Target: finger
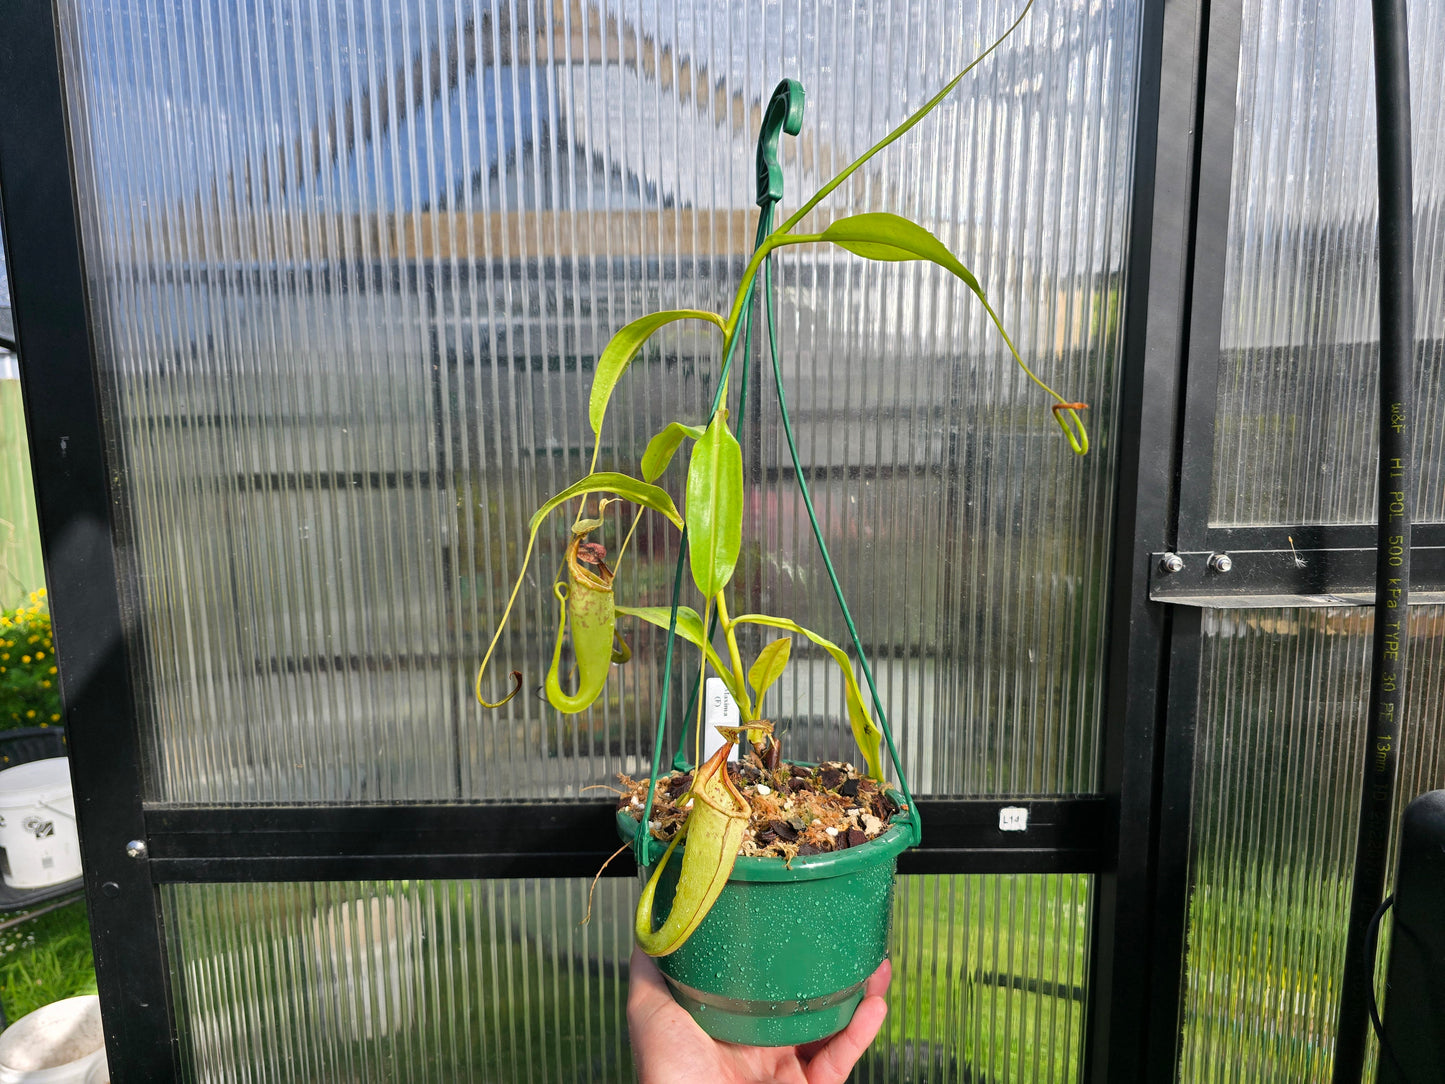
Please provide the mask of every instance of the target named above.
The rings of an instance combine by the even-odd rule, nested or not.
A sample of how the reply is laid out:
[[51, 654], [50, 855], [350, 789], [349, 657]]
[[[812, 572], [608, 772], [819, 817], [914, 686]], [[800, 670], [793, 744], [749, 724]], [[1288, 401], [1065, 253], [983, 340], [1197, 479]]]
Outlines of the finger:
[[627, 1009], [629, 1017], [644, 1018], [661, 1007], [674, 1004], [664, 978], [654, 960], [634, 944], [630, 962], [630, 979]]
[[806, 1069], [807, 1084], [843, 1084], [858, 1059], [877, 1035], [887, 1014], [887, 1002], [880, 996], [866, 996], [859, 1005], [847, 1027], [828, 1041], [809, 1063]]
[[885, 957], [873, 974], [866, 980], [865, 989], [865, 996], [885, 996], [891, 982], [892, 972], [892, 966], [891, 959]]
[[[864, 997], [874, 996], [885, 997], [891, 982], [892, 972], [891, 960], [885, 957], [877, 969], [865, 981]], [[798, 1046], [799, 1056], [805, 1060], [810, 1060], [827, 1045], [832, 1036]]]

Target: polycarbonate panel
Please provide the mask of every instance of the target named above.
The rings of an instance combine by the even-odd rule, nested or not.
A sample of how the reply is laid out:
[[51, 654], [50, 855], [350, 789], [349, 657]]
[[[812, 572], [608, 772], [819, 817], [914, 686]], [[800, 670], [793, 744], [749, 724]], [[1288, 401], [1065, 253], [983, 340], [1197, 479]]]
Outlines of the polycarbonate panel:
[[1083, 1020], [1090, 988], [1087, 973], [1091, 878], [1083, 875], [1019, 875], [1011, 876], [919, 876], [899, 878], [890, 955], [896, 969], [882, 1038], [868, 1051], [852, 1079], [870, 1084], [923, 1081], [933, 1084], [970, 1084], [975, 1081], [1070, 1082], [1082, 1080]]
[[[1337, 609], [1207, 611], [1197, 729], [1190, 858], [1192, 883], [1179, 1082], [1287, 1081], [1304, 1083], [1329, 1081], [1346, 934], [1360, 792], [1366, 752], [1371, 610]], [[1412, 797], [1445, 784], [1445, 608], [1430, 606], [1411, 610], [1406, 714], [1401, 732], [1395, 825]], [[1392, 833], [1388, 880], [1393, 881], [1398, 832]]]
[[[1374, 522], [1378, 432], [1378, 204], [1370, 6], [1343, 0], [1244, 0], [1220, 360], [1211, 520], [1220, 524]], [[1445, 5], [1418, 2], [1409, 9], [1417, 336], [1413, 446], [1417, 467], [1417, 519], [1445, 520], [1445, 124]]]
[[[630, 1082], [633, 1074], [625, 1011], [636, 881], [605, 879], [598, 884], [588, 924], [586, 880], [210, 885], [166, 885], [162, 893], [186, 1081], [267, 1084], [337, 1080], [383, 1084], [528, 1084]], [[972, 1081], [1065, 1082], [1080, 1079], [1083, 1007], [1087, 993], [1089, 877], [1023, 876], [902, 877], [898, 885], [890, 953], [895, 970], [885, 1031], [860, 1062], [853, 1079], [881, 1084], [916, 1078], [944, 1084]]]
[[[762, 106], [783, 75], [803, 81], [809, 102], [804, 136], [783, 142], [788, 208], [907, 115], [1009, 23], [1014, 10], [948, 0], [909, 3], [356, 3], [302, 6], [211, 0], [62, 0], [61, 13], [82, 215], [115, 464], [151, 799], [177, 802], [447, 799], [571, 794], [644, 763], [657, 708], [659, 636], [630, 630], [634, 659], [609, 695], [581, 715], [558, 716], [536, 697], [550, 652], [564, 523], [547, 527], [486, 690], [522, 669], [529, 692], [493, 713], [472, 701], [472, 678], [519, 568], [531, 509], [584, 472], [591, 442], [584, 409], [595, 357], [611, 331], [651, 308], [726, 305], [752, 241], [755, 134]], [[1088, 404], [1095, 451], [1077, 461], [967, 290], [944, 272], [798, 248], [779, 261], [780, 334], [803, 459], [917, 790], [947, 793], [1087, 793], [1096, 783], [1120, 323], [1137, 75], [1138, 0], [1037, 5], [1018, 32], [929, 119], [830, 200], [832, 213], [887, 208], [917, 217], [971, 265], [1039, 376]], [[772, 404], [743, 413], [752, 473], [737, 605], [789, 615], [839, 641], [847, 637], [806, 536]], [[646, 438], [671, 419], [701, 420], [719, 361], [716, 341], [696, 330], [666, 334], [632, 366], [609, 415], [600, 467], [635, 467]], [[839, 679], [823, 654], [802, 649], [772, 708], [794, 756], [851, 755]], [[669, 528], [645, 522], [618, 590], [632, 602], [664, 602], [677, 540]], [[604, 541], [615, 550], [624, 525], [615, 509]]]

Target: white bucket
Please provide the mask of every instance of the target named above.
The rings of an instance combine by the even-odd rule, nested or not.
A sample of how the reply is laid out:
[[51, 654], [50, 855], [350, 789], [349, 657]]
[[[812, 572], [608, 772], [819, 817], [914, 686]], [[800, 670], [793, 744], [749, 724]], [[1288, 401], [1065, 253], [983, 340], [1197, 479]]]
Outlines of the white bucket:
[[81, 876], [82, 871], [72, 790], [66, 757], [33, 761], [0, 772], [0, 848], [4, 852], [0, 870], [5, 884], [13, 888], [30, 889], [57, 885]]
[[96, 994], [56, 1001], [27, 1014], [0, 1034], [0, 1084], [94, 1084], [109, 1080], [99, 1002]]

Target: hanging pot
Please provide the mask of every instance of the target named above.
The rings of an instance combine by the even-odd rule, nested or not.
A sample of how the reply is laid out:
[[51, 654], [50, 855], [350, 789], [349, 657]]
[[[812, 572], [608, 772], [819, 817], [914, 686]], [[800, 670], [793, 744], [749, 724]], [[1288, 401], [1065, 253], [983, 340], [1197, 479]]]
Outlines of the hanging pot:
[[[794, 858], [790, 864], [776, 857], [739, 857], [721, 894], [696, 931], [674, 952], [656, 959], [673, 995], [709, 1035], [728, 1042], [759, 1046], [789, 1046], [823, 1038], [844, 1029], [864, 995], [864, 983], [887, 954], [897, 856], [913, 842], [912, 826], [904, 816], [877, 838], [838, 852]], [[678, 856], [664, 869], [657, 892], [655, 925], [666, 921], [681, 864]], [[616, 819], [621, 839], [633, 840], [639, 822], [621, 810]], [[654, 871], [652, 865], [641, 872], [645, 881]]]

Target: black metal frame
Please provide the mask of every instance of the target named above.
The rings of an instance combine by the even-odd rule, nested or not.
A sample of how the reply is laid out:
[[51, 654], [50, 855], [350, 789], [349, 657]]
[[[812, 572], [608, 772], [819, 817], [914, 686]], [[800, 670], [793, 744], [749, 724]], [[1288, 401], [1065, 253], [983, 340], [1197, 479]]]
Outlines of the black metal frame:
[[1184, 387], [1182, 367], [1188, 318], [1198, 149], [1195, 140], [1209, 10], [1208, 0], [1148, 4], [1143, 29], [1127, 293], [1117, 504], [1102, 788], [1117, 810], [1118, 840], [1115, 864], [1095, 881], [1094, 938], [1089, 967], [1095, 1002], [1090, 1007], [1085, 1063], [1090, 1081], [1142, 1081], [1149, 1037], [1160, 1010], [1151, 970], [1155, 954], [1160, 755], [1168, 693], [1167, 649], [1174, 624], [1169, 609], [1150, 600], [1147, 555], [1172, 546]]
[[[618, 846], [611, 820], [615, 805], [607, 800], [563, 801], [492, 801], [465, 805], [427, 804], [228, 807], [148, 807], [145, 813], [150, 873], [157, 882], [209, 882], [299, 881], [397, 877], [442, 878], [591, 877]], [[919, 799], [919, 809], [930, 828], [927, 840], [900, 858], [901, 873], [1009, 872], [1052, 873], [1097, 873], [1110, 861], [1112, 828], [1105, 801], [1096, 797], [1000, 799]], [[998, 816], [1003, 808], [1026, 808], [1028, 825], [1025, 831], [1002, 831]], [[622, 854], [605, 870], [607, 876], [634, 876], [637, 868], [630, 854]], [[490, 850], [479, 851], [477, 840], [487, 840]]]
[[23, 350], [22, 382], [55, 640], [65, 666], [60, 675], [95, 960], [109, 1051], [117, 1080], [162, 1081], [176, 1075], [175, 1045], [168, 996], [168, 969], [157, 889], [145, 865], [128, 856], [128, 842], [145, 839], [141, 800], [142, 763], [120, 604], [107, 452], [100, 422], [98, 396], [55, 16], [49, 3], [8, 3], [0, 7], [0, 181], [16, 333]]
[[[1145, 0], [1128, 277], [1101, 795], [1069, 798], [920, 799], [929, 830], [924, 846], [899, 860], [902, 873], [1083, 872], [1096, 878], [1084, 1065], [1090, 1081], [1171, 1080], [1177, 1052], [1186, 927], [1194, 714], [1202, 640], [1199, 607], [1329, 595], [1341, 599], [1370, 585], [1364, 562], [1374, 545], [1373, 527], [1209, 528], [1207, 521], [1240, 24], [1239, 0]], [[266, 807], [177, 807], [143, 803], [145, 767], [133, 708], [121, 610], [107, 450], [102, 430], [56, 25], [50, 0], [0, 3], [0, 182], [18, 337], [27, 360], [24, 383], [53, 617], [64, 661], [64, 689], [97, 966], [115, 1080], [157, 1082], [179, 1073], [160, 892], [164, 883], [380, 878], [590, 876], [615, 846], [605, 801]], [[1426, 589], [1445, 591], [1445, 526], [1419, 530], [1416, 567]], [[1028, 832], [1000, 832], [1000, 807], [1027, 806]], [[1228, 574], [1207, 566], [1215, 552], [1232, 555]], [[607, 873], [628, 877], [636, 868], [622, 855]], [[1184, 558], [1178, 572], [1161, 571], [1167, 553]], [[146, 844], [139, 859], [126, 852], [131, 840]], [[501, 840], [479, 854], [476, 839]]]

